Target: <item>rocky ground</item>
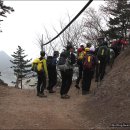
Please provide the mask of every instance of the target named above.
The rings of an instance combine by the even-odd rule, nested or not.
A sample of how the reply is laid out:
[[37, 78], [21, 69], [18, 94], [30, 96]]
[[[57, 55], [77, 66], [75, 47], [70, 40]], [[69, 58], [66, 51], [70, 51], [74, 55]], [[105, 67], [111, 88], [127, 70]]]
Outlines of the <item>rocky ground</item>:
[[56, 88], [57, 93], [53, 94], [47, 93], [48, 97], [46, 98], [40, 98], [36, 96], [36, 89], [32, 90], [23, 90], [4, 86], [0, 85], [0, 129], [114, 129], [118, 130], [122, 129], [123, 130], [130, 129], [130, 48], [126, 49], [116, 60], [112, 69], [108, 68], [107, 70], [107, 74], [104, 79], [104, 80], [98, 88], [96, 84], [93, 79], [91, 90], [91, 93], [85, 96], [81, 96], [81, 91], [76, 90], [73, 84], [68, 94], [72, 97], [69, 99], [60, 99], [59, 88]]

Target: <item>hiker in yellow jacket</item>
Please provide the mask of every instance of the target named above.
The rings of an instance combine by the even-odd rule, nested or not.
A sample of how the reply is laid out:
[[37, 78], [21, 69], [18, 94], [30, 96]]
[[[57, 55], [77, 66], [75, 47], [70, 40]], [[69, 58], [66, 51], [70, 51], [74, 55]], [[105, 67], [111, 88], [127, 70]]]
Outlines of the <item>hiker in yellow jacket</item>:
[[37, 96], [42, 97], [46, 97], [48, 96], [44, 94], [44, 90], [46, 87], [46, 79], [48, 76], [47, 66], [45, 57], [43, 56], [45, 56], [45, 52], [43, 51], [41, 51], [40, 54], [40, 58], [35, 59], [32, 64], [32, 70], [36, 72], [37, 72], [38, 79], [37, 88]]

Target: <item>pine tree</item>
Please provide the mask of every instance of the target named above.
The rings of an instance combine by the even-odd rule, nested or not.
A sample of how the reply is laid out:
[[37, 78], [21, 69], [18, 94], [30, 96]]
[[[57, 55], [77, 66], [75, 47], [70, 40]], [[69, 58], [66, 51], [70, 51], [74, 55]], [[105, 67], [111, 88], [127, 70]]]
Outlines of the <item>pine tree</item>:
[[128, 3], [128, 0], [110, 0], [108, 1], [107, 2], [107, 6], [106, 8], [105, 6], [103, 11], [109, 14], [109, 20], [108, 24], [109, 30], [108, 28], [107, 32], [109, 35], [109, 37], [113, 39], [118, 38], [118, 36], [122, 36], [125, 37], [127, 36], [127, 32], [130, 27], [130, 3]]
[[[0, 0], [0, 16], [5, 17], [7, 17], [6, 14], [7, 13], [13, 12], [14, 10], [12, 7], [4, 5], [4, 4], [3, 0]], [[0, 22], [4, 20], [0, 19]], [[1, 32], [2, 32], [2, 31], [1, 30]]]
[[26, 60], [24, 59], [28, 56], [24, 54], [25, 49], [24, 51], [19, 45], [16, 52], [13, 53], [15, 54], [10, 55], [15, 59], [11, 60], [10, 61], [14, 64], [12, 65], [14, 66], [10, 67], [14, 69], [14, 74], [16, 77], [16, 87], [18, 87], [20, 81], [21, 85], [21, 90], [22, 88], [22, 81], [24, 77], [25, 79], [26, 75], [31, 71], [30, 67], [31, 69], [31, 63], [30, 65], [31, 58], [30, 60]]

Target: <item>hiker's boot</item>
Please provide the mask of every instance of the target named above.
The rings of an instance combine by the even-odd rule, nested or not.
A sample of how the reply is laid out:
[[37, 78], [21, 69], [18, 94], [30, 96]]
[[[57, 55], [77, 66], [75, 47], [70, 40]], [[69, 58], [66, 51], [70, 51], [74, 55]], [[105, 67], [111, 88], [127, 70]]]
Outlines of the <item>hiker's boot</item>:
[[40, 97], [46, 97], [48, 96], [43, 93], [41, 93], [42, 96]]
[[46, 97], [48, 96], [43, 93], [38, 93], [37, 96], [42, 97]]
[[60, 96], [62, 97], [60, 98], [64, 99], [65, 98], [65, 94], [64, 94]]
[[41, 93], [37, 93], [37, 96], [41, 95], [39, 94]]
[[49, 86], [48, 88], [47, 86], [47, 90], [50, 90]]
[[83, 90], [82, 93], [82, 95], [86, 95], [87, 93], [88, 92]]
[[70, 98], [70, 96], [66, 94], [67, 95], [65, 95], [68, 100]]
[[90, 93], [89, 91], [82, 91], [82, 95], [86, 95]]
[[80, 89], [79, 85], [77, 84], [74, 86], [78, 89]]
[[62, 97], [60, 98], [65, 99], [69, 99], [71, 97], [69, 95], [65, 94], [60, 96]]
[[86, 94], [90, 94], [90, 91], [86, 91]]
[[54, 93], [57, 92], [53, 90], [49, 90], [49, 93]]

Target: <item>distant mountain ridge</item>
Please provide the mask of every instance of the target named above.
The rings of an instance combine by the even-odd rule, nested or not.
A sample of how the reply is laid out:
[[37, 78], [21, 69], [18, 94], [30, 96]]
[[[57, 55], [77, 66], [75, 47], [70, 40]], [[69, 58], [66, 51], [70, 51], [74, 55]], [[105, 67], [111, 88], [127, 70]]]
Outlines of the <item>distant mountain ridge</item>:
[[16, 80], [15, 79], [13, 72], [13, 69], [9, 68], [12, 66], [12, 63], [9, 61], [13, 59], [7, 54], [3, 51], [0, 51], [0, 71], [2, 76], [0, 78], [6, 83], [10, 85], [12, 85], [11, 82]]

